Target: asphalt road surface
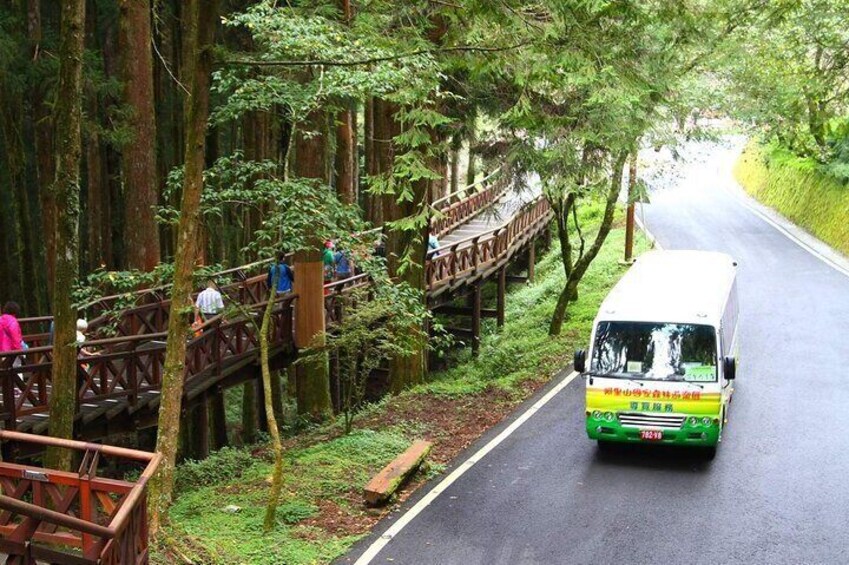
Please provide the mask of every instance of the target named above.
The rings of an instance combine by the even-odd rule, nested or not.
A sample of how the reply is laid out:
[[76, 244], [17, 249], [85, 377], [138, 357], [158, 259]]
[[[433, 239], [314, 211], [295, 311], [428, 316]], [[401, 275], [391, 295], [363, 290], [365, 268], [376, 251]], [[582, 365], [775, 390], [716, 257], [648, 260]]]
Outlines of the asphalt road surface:
[[[730, 177], [733, 150], [695, 145], [689, 153], [696, 158], [667, 179], [666, 186], [654, 191], [643, 213], [648, 228], [664, 248], [716, 250], [732, 254], [739, 262], [741, 356], [735, 395], [722, 443], [715, 460], [710, 462], [686, 452], [629, 446], [603, 456], [584, 433], [584, 382], [575, 379], [433, 500], [374, 556], [372, 563], [414, 564], [649, 563], [849, 563], [849, 277], [820, 260], [744, 204]], [[361, 544], [344, 561], [355, 561], [380, 536], [381, 531]], [[401, 512], [382, 525], [384, 529], [403, 517]]]

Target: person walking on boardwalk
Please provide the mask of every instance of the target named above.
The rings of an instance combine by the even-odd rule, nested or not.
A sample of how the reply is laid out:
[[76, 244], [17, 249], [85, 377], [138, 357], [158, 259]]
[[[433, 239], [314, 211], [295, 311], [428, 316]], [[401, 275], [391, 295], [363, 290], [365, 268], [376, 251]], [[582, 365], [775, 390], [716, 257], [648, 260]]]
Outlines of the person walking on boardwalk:
[[293, 270], [288, 264], [285, 254], [278, 255], [277, 263], [270, 266], [266, 283], [267, 288], [271, 288], [275, 277], [277, 277], [276, 286], [276, 293], [279, 294], [292, 291], [292, 287], [294, 280], [294, 274]]
[[351, 261], [348, 251], [339, 250], [334, 254], [335, 274], [335, 278], [337, 281], [349, 278], [353, 275]]
[[0, 316], [0, 352], [16, 351], [24, 349], [24, 345], [21, 328], [18, 319], [20, 315], [20, 307], [16, 302], [10, 301], [4, 305], [2, 313]]
[[328, 239], [325, 243], [325, 247], [322, 254], [322, 259], [324, 271], [324, 280], [325, 284], [332, 282], [334, 277], [334, 268], [335, 264], [333, 248], [334, 248], [334, 242]]
[[206, 322], [223, 311], [224, 305], [221, 293], [216, 288], [214, 280], [209, 280], [206, 289], [199, 294], [195, 304], [195, 310], [200, 314]]

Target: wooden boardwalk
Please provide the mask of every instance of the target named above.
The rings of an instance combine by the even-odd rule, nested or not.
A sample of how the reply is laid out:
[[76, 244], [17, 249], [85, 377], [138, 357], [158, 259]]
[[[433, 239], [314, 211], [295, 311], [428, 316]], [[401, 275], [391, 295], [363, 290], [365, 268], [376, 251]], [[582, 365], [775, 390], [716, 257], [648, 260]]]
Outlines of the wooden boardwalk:
[[[472, 319], [472, 347], [476, 347], [480, 332], [480, 318], [488, 314], [480, 306], [480, 288], [483, 282], [494, 277], [499, 281], [501, 316], [503, 322], [503, 290], [507, 265], [524, 249], [533, 253], [533, 242], [545, 232], [551, 217], [547, 202], [534, 193], [518, 194], [508, 190], [506, 181], [495, 176], [481, 186], [447, 197], [435, 205], [441, 212], [431, 225], [443, 245], [428, 254], [426, 276], [428, 300], [432, 308], [443, 308], [454, 296], [469, 295], [471, 304], [467, 312]], [[86, 342], [86, 347], [98, 353], [89, 356], [81, 354], [78, 366], [78, 432], [81, 438], [98, 439], [117, 432], [127, 432], [155, 425], [165, 353], [166, 328], [170, 307], [166, 289], [154, 289], [140, 293], [135, 306], [122, 311], [117, 320], [101, 314], [90, 322], [92, 330], [111, 323], [116, 337]], [[187, 342], [184, 405], [207, 399], [209, 390], [220, 395], [220, 390], [258, 377], [258, 342], [254, 325], [243, 317], [225, 320], [219, 317], [205, 323], [202, 333]], [[49, 318], [22, 320], [31, 348], [27, 351], [0, 354], [0, 397], [2, 401], [1, 421], [4, 429], [42, 434], [47, 432], [51, 389], [52, 347], [46, 343], [45, 325]], [[255, 264], [221, 273], [234, 281], [220, 288], [230, 301], [237, 301], [255, 317], [266, 305], [265, 264]], [[272, 321], [272, 354], [280, 365], [295, 357], [293, 314], [297, 296], [292, 293], [276, 296]], [[345, 296], [354, 288], [370, 283], [363, 275], [325, 285], [325, 305], [330, 323], [338, 319]], [[112, 297], [92, 306], [95, 313], [110, 310], [118, 298]]]

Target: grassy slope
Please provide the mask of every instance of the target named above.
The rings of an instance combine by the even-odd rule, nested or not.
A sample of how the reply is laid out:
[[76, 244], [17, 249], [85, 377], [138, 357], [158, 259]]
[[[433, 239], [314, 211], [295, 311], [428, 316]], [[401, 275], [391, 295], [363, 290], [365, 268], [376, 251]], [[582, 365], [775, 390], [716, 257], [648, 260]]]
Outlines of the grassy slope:
[[734, 168], [735, 177], [752, 196], [776, 210], [823, 241], [845, 254], [849, 253], [849, 187], [822, 173], [814, 162], [794, 156], [783, 150], [751, 142]]
[[[434, 376], [432, 382], [374, 406], [359, 418], [359, 428], [347, 437], [338, 437], [336, 425], [302, 438], [287, 451], [283, 496], [278, 514], [278, 526], [270, 535], [262, 536], [261, 526], [271, 466], [265, 454], [228, 449], [200, 463], [183, 466], [179, 471], [180, 492], [171, 514], [174, 525], [169, 531], [172, 553], [198, 563], [304, 564], [325, 563], [344, 552], [384, 514], [363, 509], [359, 492], [370, 477], [408, 446], [412, 438], [425, 436], [436, 442], [434, 460], [444, 463], [482, 431], [567, 365], [574, 349], [588, 339], [591, 322], [603, 297], [625, 270], [618, 264], [625, 234], [619, 227], [611, 232], [605, 247], [585, 277], [579, 302], [571, 307], [570, 318], [561, 336], [554, 338], [547, 336], [548, 321], [564, 279], [556, 250], [546, 254], [538, 264], [537, 284], [515, 287], [508, 298], [507, 324], [503, 331], [496, 334], [494, 324], [487, 325], [480, 356]], [[455, 431], [447, 430], [437, 414], [460, 412], [478, 410], [475, 422], [459, 422], [472, 430], [464, 444], [440, 448], [441, 441], [457, 443]], [[153, 563], [173, 563], [173, 558], [158, 550], [154, 555]], [[481, 412], [490, 412], [497, 404], [496, 416], [480, 424]], [[236, 513], [227, 513], [223, 509], [230, 504], [242, 508]], [[638, 236], [638, 250], [645, 250], [648, 244]]]

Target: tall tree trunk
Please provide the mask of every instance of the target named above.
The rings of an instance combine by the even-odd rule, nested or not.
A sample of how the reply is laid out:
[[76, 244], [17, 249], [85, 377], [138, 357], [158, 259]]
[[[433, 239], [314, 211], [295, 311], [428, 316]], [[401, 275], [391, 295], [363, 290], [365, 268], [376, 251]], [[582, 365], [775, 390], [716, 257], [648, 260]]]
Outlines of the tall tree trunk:
[[348, 108], [338, 113], [336, 117], [336, 150], [335, 159], [336, 181], [336, 189], [339, 199], [346, 204], [357, 204], [357, 193], [354, 181], [354, 161], [356, 153], [356, 141], [354, 137], [353, 122], [354, 116], [349, 103], [347, 101]]
[[[341, 110], [336, 116], [336, 151], [335, 156], [336, 188], [340, 201], [349, 204], [357, 204], [357, 193], [354, 174], [357, 144], [354, 134], [354, 128], [355, 114], [353, 110], [353, 101], [343, 100], [342, 104], [345, 109]], [[353, 14], [350, 0], [338, 0], [338, 7], [343, 25], [350, 26]]]
[[474, 151], [474, 147], [477, 142], [477, 136], [476, 117], [473, 113], [468, 119], [467, 127], [468, 155], [468, 161], [466, 175], [466, 185], [468, 186], [473, 184], [477, 175], [476, 162], [476, 157]]
[[23, 109], [23, 101], [19, 95], [11, 98], [0, 83], [0, 134], [9, 182], [9, 194], [3, 193], [3, 200], [8, 203], [5, 220], [11, 227], [3, 233], [10, 247], [6, 251], [6, 258], [3, 262], [3, 267], [9, 275], [5, 281], [0, 282], [7, 289], [10, 296], [20, 296], [26, 312], [35, 313], [42, 313], [36, 266], [39, 264], [34, 243], [38, 240], [33, 231], [26, 172], [26, 161], [24, 141], [21, 133], [25, 116]]
[[[325, 322], [323, 279], [323, 268], [321, 252], [322, 242], [316, 238], [312, 243], [313, 249], [296, 251], [294, 292], [298, 294], [295, 317], [297, 346], [301, 348], [324, 346]], [[294, 171], [296, 176], [303, 178], [320, 179], [326, 182], [327, 145], [324, 130], [326, 124], [324, 112], [313, 111], [296, 132], [294, 142]], [[299, 413], [315, 420], [322, 420], [332, 414], [328, 362], [325, 355], [316, 359], [298, 366], [296, 394]]]
[[[80, 192], [81, 129], [82, 111], [82, 71], [84, 42], [85, 0], [66, 0], [62, 3], [59, 57], [60, 64], [58, 90], [62, 95], [57, 97], [55, 119], [57, 126], [57, 162], [55, 183], [52, 190], [56, 205], [56, 248], [53, 304], [54, 308], [55, 331], [50, 404], [50, 435], [59, 438], [72, 438], [77, 399], [76, 374], [77, 369], [76, 316], [72, 304], [71, 294], [78, 275]], [[45, 462], [48, 467], [70, 471], [72, 452], [54, 449], [47, 452]]]
[[[182, 75], [182, 60], [180, 48], [181, 36], [179, 23], [181, 6], [179, 2], [154, 2], [154, 6], [157, 11], [155, 21], [161, 22], [154, 29], [156, 35], [155, 40], [160, 56], [154, 59], [157, 117], [156, 117], [159, 152], [157, 162], [158, 166], [159, 189], [164, 188], [164, 182], [171, 170], [183, 162], [183, 132], [182, 107], [183, 83], [173, 79]], [[162, 227], [160, 246], [163, 256], [168, 258], [173, 257], [176, 239], [175, 231], [171, 225]], [[180, 194], [171, 194], [171, 199], [167, 204], [176, 208], [179, 204]]]
[[264, 519], [263, 529], [266, 534], [274, 529], [276, 512], [282, 487], [283, 465], [283, 450], [274, 403], [275, 394], [273, 390], [274, 381], [272, 378], [269, 361], [269, 333], [272, 315], [274, 309], [276, 294], [274, 290], [277, 286], [277, 273], [271, 282], [267, 305], [264, 310], [259, 336], [261, 359], [262, 386], [264, 393], [265, 412], [274, 455], [274, 467], [271, 486]]
[[[390, 229], [387, 234], [386, 247], [387, 268], [391, 277], [407, 283], [413, 288], [423, 292], [425, 287], [425, 274], [424, 269], [426, 249], [427, 231], [426, 225], [421, 231]], [[395, 153], [394, 138], [402, 131], [396, 116], [398, 109], [394, 103], [376, 99], [374, 105], [375, 148], [377, 165], [381, 174], [393, 175]], [[395, 357], [390, 360], [390, 390], [396, 394], [410, 385], [423, 381], [426, 369], [426, 336], [420, 327], [411, 327], [410, 331], [416, 333], [420, 339], [418, 348], [410, 355]], [[411, 200], [399, 201], [397, 194], [387, 194], [383, 196], [383, 218], [385, 222], [392, 222], [418, 214], [423, 206], [428, 206], [433, 183], [428, 178], [413, 182], [413, 196]], [[439, 170], [440, 165], [439, 156], [428, 158], [427, 167], [433, 171]], [[438, 141], [431, 131], [433, 143]], [[402, 266], [405, 257], [410, 263]]]
[[462, 139], [459, 134], [455, 134], [452, 141], [450, 156], [450, 185], [449, 192], [453, 193], [458, 191], [460, 187], [459, 177], [460, 167], [460, 151], [462, 147]]
[[[623, 168], [629, 152], [623, 151], [616, 155], [612, 164], [612, 173], [605, 204], [605, 208], [597, 234], [589, 249], [575, 261], [571, 268], [566, 271], [567, 279], [566, 284], [562, 290], [555, 308], [549, 328], [549, 335], [559, 335], [562, 329], [568, 305], [577, 296], [578, 286], [590, 265], [601, 249], [611, 229], [613, 221], [618, 197], [621, 191], [623, 174]], [[568, 236], [566, 232], [568, 224], [568, 218], [558, 218], [558, 234], [561, 239]], [[567, 247], [565, 252], [571, 253], [571, 248]], [[563, 248], [560, 253], [564, 253]], [[566, 261], [564, 257], [564, 266]]]
[[[375, 106], [381, 104], [375, 97], [369, 97], [366, 101], [364, 112], [364, 141], [365, 163], [365, 176], [372, 178], [379, 174], [378, 153], [378, 144], [375, 140], [376, 135], [375, 124]], [[365, 203], [366, 219], [375, 226], [380, 226], [383, 224], [382, 201], [380, 197], [367, 192], [365, 199]]]
[[123, 148], [123, 159], [122, 166], [125, 191], [125, 248], [128, 268], [150, 271], [160, 262], [159, 228], [155, 218], [155, 207], [158, 202], [158, 184], [156, 158], [156, 132], [154, 99], [151, 20], [150, 0], [119, 0], [120, 12], [120, 25], [119, 42], [122, 61], [124, 84], [124, 100], [131, 110], [130, 121], [133, 137]]
[[180, 313], [191, 298], [192, 276], [198, 250], [197, 237], [200, 224], [200, 204], [203, 187], [203, 177], [207, 120], [209, 116], [210, 83], [213, 58], [212, 50], [218, 18], [219, 0], [186, 0], [183, 18], [185, 45], [184, 54], [184, 82], [188, 83], [188, 94], [185, 106], [185, 160], [182, 198], [168, 329], [165, 364], [162, 377], [158, 426], [157, 450], [164, 457], [151, 485], [149, 502], [151, 532], [155, 535], [160, 528], [164, 514], [171, 503], [175, 463], [178, 446], [186, 351], [186, 337], [189, 327], [188, 318]]
[[[93, 129], [88, 134], [86, 142], [87, 197], [88, 239], [88, 267], [91, 272], [106, 263], [103, 241], [104, 233], [104, 196], [102, 162], [99, 133]], [[89, 106], [90, 111], [95, 111], [96, 97], [94, 103]]]
[[[50, 186], [55, 179], [55, 170], [53, 136], [53, 119], [46, 101], [46, 94], [40, 86], [33, 85], [30, 95], [35, 125], [36, 177], [41, 210], [41, 229], [44, 239], [46, 277], [48, 297], [52, 299], [55, 268], [56, 242], [55, 204]], [[40, 45], [42, 38], [41, 7], [39, 0], [27, 0], [27, 32], [31, 47], [33, 64], [37, 66], [43, 55]]]

